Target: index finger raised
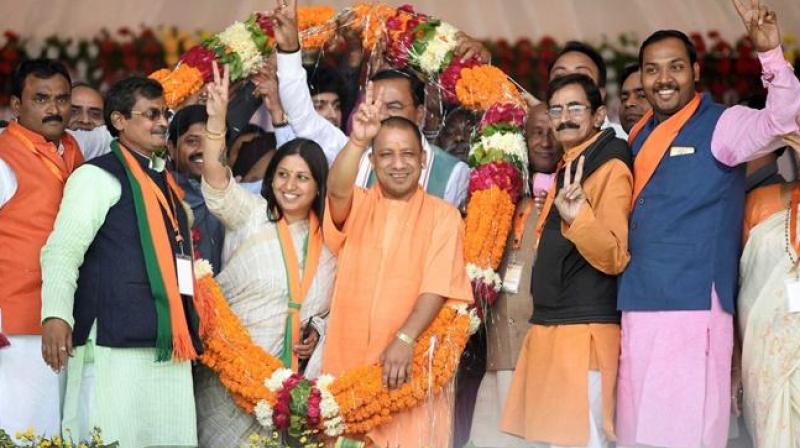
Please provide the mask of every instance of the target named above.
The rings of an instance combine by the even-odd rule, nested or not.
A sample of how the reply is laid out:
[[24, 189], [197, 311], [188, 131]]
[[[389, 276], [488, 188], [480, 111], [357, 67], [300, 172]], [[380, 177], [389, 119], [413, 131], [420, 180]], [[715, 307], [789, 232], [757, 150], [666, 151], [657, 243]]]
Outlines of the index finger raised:
[[216, 59], [212, 61], [212, 65], [213, 79], [214, 85], [219, 85], [220, 83], [220, 78], [218, 66]]

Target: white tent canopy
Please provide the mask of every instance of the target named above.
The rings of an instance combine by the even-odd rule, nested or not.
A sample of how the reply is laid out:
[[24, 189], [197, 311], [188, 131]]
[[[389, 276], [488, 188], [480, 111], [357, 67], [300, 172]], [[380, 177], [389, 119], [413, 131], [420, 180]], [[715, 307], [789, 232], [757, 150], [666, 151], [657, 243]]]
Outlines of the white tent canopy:
[[[388, 0], [391, 5], [413, 4], [418, 11], [439, 17], [476, 37], [516, 39], [520, 37], [538, 38], [547, 34], [559, 41], [579, 39], [597, 43], [606, 38], [616, 38], [619, 34], [629, 32], [641, 39], [654, 30], [662, 28], [677, 28], [688, 32], [716, 30], [726, 39], [736, 39], [745, 32], [730, 0], [432, 0], [414, 0], [400, 1]], [[102, 26], [114, 30], [124, 26], [135, 28], [142, 24], [152, 27], [161, 25], [176, 26], [182, 29], [217, 31], [254, 11], [273, 8], [276, 0], [143, 0], [139, 1], [105, 0], [0, 0], [0, 30], [13, 30], [24, 36], [42, 38], [52, 35], [87, 37], [95, 35]], [[768, 0], [769, 6], [777, 10], [783, 31], [796, 34], [800, 31], [800, 0]], [[300, 0], [301, 5], [329, 5], [339, 9], [354, 3], [346, 0]]]

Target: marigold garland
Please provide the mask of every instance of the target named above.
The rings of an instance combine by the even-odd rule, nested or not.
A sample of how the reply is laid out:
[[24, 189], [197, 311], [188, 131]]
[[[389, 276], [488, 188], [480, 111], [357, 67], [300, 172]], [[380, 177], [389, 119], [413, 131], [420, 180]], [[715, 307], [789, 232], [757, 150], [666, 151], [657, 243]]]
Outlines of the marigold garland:
[[465, 235], [465, 258], [468, 263], [472, 263], [478, 266], [488, 266], [495, 270], [499, 267], [503, 254], [515, 207], [508, 193], [497, 186], [492, 186], [491, 188], [474, 192], [468, 202]]
[[461, 354], [471, 333], [477, 329], [473, 314], [469, 313], [464, 305], [444, 307], [415, 343], [411, 382], [391, 391], [382, 386], [382, 371], [379, 365], [357, 367], [336, 378], [325, 374], [309, 386], [308, 403], [294, 403], [288, 398], [298, 383], [304, 381], [287, 369], [283, 368], [279, 359], [271, 355], [255, 344], [237, 316], [232, 312], [207, 263], [196, 263], [197, 288], [196, 293], [199, 301], [213, 304], [212, 311], [202, 314], [203, 338], [205, 350], [199, 360], [219, 375], [220, 380], [239, 407], [248, 413], [255, 414], [262, 425], [271, 427], [276, 419], [280, 426], [287, 425], [287, 412], [300, 409], [304, 415], [295, 417], [314, 423], [330, 438], [344, 433], [355, 434], [365, 433], [390, 420], [393, 414], [413, 408], [432, 394], [438, 393], [453, 377]]
[[303, 49], [315, 49], [321, 47], [333, 38], [337, 27], [331, 20], [335, 16], [336, 12], [331, 6], [304, 6], [298, 8], [297, 24], [301, 39], [301, 44]]
[[461, 105], [476, 110], [485, 110], [497, 103], [510, 103], [522, 105], [524, 102], [517, 88], [499, 68], [489, 65], [482, 65], [473, 67], [464, 68], [460, 73], [461, 77], [456, 85], [456, 95]]
[[[466, 108], [486, 112], [472, 141], [469, 160], [477, 175], [471, 185], [468, 210], [466, 238], [471, 242], [485, 241], [486, 248], [477, 251], [469, 262], [475, 263], [477, 273], [497, 268], [510, 226], [506, 222], [514, 203], [527, 185], [527, 147], [523, 136], [522, 119], [527, 109], [518, 88], [499, 68], [484, 64], [474, 57], [465, 62], [455, 57], [458, 30], [450, 24], [417, 12], [409, 5], [396, 8], [382, 4], [359, 4], [338, 14], [328, 6], [303, 7], [297, 11], [303, 49], [319, 49], [344, 26], [360, 32], [365, 49], [371, 50], [381, 38], [386, 50], [386, 59], [396, 68], [410, 67], [425, 80], [436, 83], [443, 88], [445, 101], [456, 101]], [[232, 66], [232, 80], [251, 72], [262, 57], [270, 53], [274, 34], [270, 18], [258, 13], [205, 41], [203, 46], [189, 51], [173, 73], [156, 72], [153, 76], [164, 83], [168, 105], [173, 107], [202, 86], [198, 79], [210, 80], [212, 59]], [[486, 303], [495, 295], [486, 296], [483, 292], [495, 290], [498, 284], [470, 276], [477, 299]], [[500, 176], [485, 176], [493, 170], [482, 166], [500, 161], [509, 162], [520, 176], [514, 176], [504, 167]], [[501, 185], [507, 194], [478, 194], [493, 185]], [[469, 216], [470, 213], [487, 212], [486, 216]]]

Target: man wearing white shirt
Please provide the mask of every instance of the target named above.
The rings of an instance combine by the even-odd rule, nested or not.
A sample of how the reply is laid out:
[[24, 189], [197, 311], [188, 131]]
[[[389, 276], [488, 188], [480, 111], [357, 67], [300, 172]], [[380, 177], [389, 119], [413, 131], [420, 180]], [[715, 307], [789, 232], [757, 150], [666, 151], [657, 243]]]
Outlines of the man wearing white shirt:
[[[107, 151], [110, 137], [104, 127], [88, 132], [66, 133], [65, 129], [70, 117], [70, 78], [65, 66], [53, 60], [41, 59], [22, 62], [13, 73], [11, 107], [17, 118], [0, 135], [0, 258], [0, 329], [9, 336], [11, 345], [0, 351], [0, 426], [11, 434], [33, 427], [39, 432], [56, 435], [60, 430], [60, 395], [59, 375], [51, 371], [42, 360], [41, 315], [41, 274], [39, 258], [41, 249], [53, 226], [66, 179], [75, 168], [85, 160]], [[62, 347], [66, 355], [71, 347]]]
[[[320, 144], [330, 164], [349, 140], [344, 132], [324, 118], [315, 110], [306, 81], [306, 73], [303, 67], [295, 17], [296, 2], [292, 2], [293, 6], [275, 14], [276, 39], [278, 50], [277, 58], [280, 99], [290, 125], [297, 136], [311, 139]], [[419, 183], [429, 193], [439, 197], [458, 207], [465, 201], [469, 179], [469, 166], [423, 139], [422, 144], [426, 157]], [[393, 116], [400, 116], [418, 124], [422, 123], [424, 116], [424, 85], [413, 75], [403, 71], [390, 69], [380, 71], [371, 78], [384, 106], [381, 112], [381, 120]], [[366, 151], [363, 156], [356, 182], [358, 186], [367, 187], [375, 180]]]

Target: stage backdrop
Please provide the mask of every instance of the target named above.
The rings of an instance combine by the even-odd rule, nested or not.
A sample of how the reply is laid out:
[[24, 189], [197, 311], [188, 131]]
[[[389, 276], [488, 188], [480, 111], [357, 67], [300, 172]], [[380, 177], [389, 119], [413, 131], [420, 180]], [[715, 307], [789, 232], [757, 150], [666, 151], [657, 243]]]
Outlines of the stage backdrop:
[[[397, 6], [409, 2], [419, 11], [443, 18], [476, 37], [492, 39], [502, 38], [514, 40], [520, 37], [538, 38], [547, 34], [559, 41], [582, 38], [599, 44], [605, 35], [612, 39], [622, 33], [631, 32], [640, 39], [658, 28], [674, 28], [690, 31], [718, 30], [724, 39], [734, 39], [742, 35], [742, 26], [730, 0], [429, 0], [395, 1], [385, 2]], [[0, 30], [10, 29], [29, 36], [46, 37], [56, 33], [65, 36], [88, 37], [95, 35], [100, 27], [114, 30], [124, 26], [128, 27], [170, 25], [185, 29], [221, 30], [235, 20], [245, 17], [251, 12], [275, 7], [275, 0], [0, 0]], [[800, 0], [768, 0], [768, 4], [779, 12], [779, 19], [784, 30], [797, 34], [800, 29]], [[339, 9], [354, 3], [346, 0], [300, 0], [300, 5], [323, 4]]]

